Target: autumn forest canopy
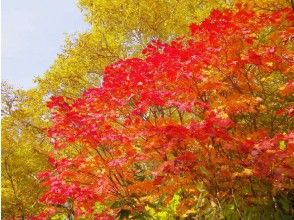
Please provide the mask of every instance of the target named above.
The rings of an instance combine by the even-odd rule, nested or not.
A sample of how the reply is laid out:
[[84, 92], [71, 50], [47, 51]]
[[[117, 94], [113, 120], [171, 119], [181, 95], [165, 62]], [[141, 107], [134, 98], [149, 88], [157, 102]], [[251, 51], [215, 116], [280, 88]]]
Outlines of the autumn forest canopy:
[[292, 219], [294, 215], [294, 139], [293, 124], [294, 108], [293, 103], [294, 80], [293, 75], [294, 1], [197, 1], [174, 0], [138, 1], [134, 0], [126, 1], [80, 0], [79, 5], [91, 27], [90, 31], [66, 38], [64, 49], [48, 71], [41, 77], [36, 79], [37, 87], [30, 90], [18, 90], [2, 82], [2, 218], [9, 219], [159, 219]]

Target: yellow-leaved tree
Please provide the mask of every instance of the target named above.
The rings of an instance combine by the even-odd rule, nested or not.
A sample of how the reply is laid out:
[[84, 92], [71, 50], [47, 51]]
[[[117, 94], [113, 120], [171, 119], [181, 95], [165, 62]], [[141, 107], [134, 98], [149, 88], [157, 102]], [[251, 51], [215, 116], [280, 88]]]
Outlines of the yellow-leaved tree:
[[133, 0], [119, 0], [115, 1], [101, 0], [79, 0], [79, 6], [84, 14], [86, 21], [90, 24], [90, 28], [87, 32], [72, 36], [66, 38], [64, 48], [48, 71], [36, 79], [36, 87], [27, 91], [15, 90], [6, 84], [2, 84], [2, 111], [6, 111], [2, 115], [2, 215], [4, 219], [19, 218], [25, 218], [38, 212], [41, 206], [38, 202], [38, 198], [42, 190], [35, 175], [49, 165], [47, 162], [51, 146], [49, 141], [46, 137], [46, 129], [50, 124], [50, 115], [46, 106], [46, 102], [52, 95], [59, 96], [76, 97], [89, 87], [98, 86], [101, 82], [103, 69], [109, 64], [119, 59], [134, 56], [140, 56], [140, 51], [151, 39], [160, 39], [166, 42], [178, 36], [184, 36], [188, 31], [188, 27], [191, 22], [200, 22], [207, 17], [213, 9], [231, 8], [236, 3], [249, 3], [257, 10], [273, 10], [280, 7], [291, 6], [291, 0], [263, 0], [259, 1], [239, 0], [158, 0], [151, 1]]

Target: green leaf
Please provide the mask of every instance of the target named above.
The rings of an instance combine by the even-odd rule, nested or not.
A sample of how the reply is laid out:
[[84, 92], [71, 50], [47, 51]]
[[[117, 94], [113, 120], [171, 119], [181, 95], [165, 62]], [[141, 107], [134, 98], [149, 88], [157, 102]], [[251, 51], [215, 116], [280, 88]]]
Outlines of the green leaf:
[[94, 208], [94, 213], [97, 214], [102, 213], [104, 211], [105, 207], [104, 205], [99, 202], [96, 202]]
[[286, 145], [285, 141], [280, 141], [279, 143], [279, 147], [281, 150], [285, 150], [286, 146]]
[[66, 215], [62, 214], [58, 214], [54, 216], [50, 219], [55, 220], [66, 220], [67, 219]]

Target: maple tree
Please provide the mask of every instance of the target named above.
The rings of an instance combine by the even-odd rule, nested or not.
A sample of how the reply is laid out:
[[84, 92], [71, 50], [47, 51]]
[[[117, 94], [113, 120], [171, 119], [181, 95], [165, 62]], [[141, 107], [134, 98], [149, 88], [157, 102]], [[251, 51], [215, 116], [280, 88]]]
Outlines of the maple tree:
[[[2, 110], [6, 111], [6, 104], [12, 104], [10, 110], [2, 115], [2, 219], [25, 218], [30, 214], [32, 215], [39, 211], [41, 205], [36, 201], [43, 189], [38, 183], [36, 175], [39, 171], [48, 167], [47, 156], [51, 149], [50, 140], [46, 135], [46, 127], [50, 126], [49, 113], [45, 103], [51, 95], [75, 98], [88, 88], [96, 86], [100, 83], [104, 67], [119, 59], [124, 59], [131, 56], [145, 57], [140, 52], [151, 39], [160, 39], [165, 42], [169, 42], [177, 36], [186, 35], [189, 30], [188, 25], [192, 22], [201, 23], [213, 9], [233, 8], [233, 3], [239, 2], [249, 4], [258, 14], [269, 11], [273, 11], [291, 6], [291, 0], [236, 0], [232, 1], [228, 0], [219, 1], [215, 0], [168, 0], [148, 1], [126, 0], [112, 1], [90, 0], [79, 0], [79, 6], [83, 11], [90, 28], [87, 32], [71, 36], [66, 39], [64, 49], [59, 54], [57, 58], [48, 71], [36, 79], [37, 85], [28, 91], [13, 91], [6, 97], [2, 101]], [[279, 88], [284, 89], [283, 95], [291, 94], [291, 84], [284, 88], [279, 87], [283, 79], [276, 73], [267, 78], [263, 84], [267, 95], [262, 104], [273, 111], [277, 109], [277, 115], [271, 115], [260, 113], [257, 122], [259, 127], [263, 122], [272, 135], [279, 131], [286, 131], [292, 127], [286, 116], [291, 113], [291, 108], [284, 108], [284, 104], [275, 95]], [[173, 204], [165, 200], [164, 204], [158, 201], [156, 208], [148, 206], [147, 214], [159, 216], [172, 215], [174, 209], [169, 208]], [[236, 118], [242, 126], [251, 125], [250, 120], [254, 121], [254, 114]], [[201, 208], [211, 206], [211, 201], [209, 199], [198, 203], [197, 210]], [[76, 154], [76, 147], [68, 148], [63, 153], [70, 156]], [[280, 141], [279, 145], [283, 148], [287, 145], [287, 141]], [[15, 96], [15, 100], [9, 100], [11, 93]], [[96, 210], [101, 206], [96, 203]], [[204, 191], [200, 197], [204, 199]], [[245, 170], [245, 175], [251, 170]], [[228, 204], [226, 209], [231, 210]], [[186, 120], [186, 112], [183, 118]], [[237, 177], [241, 174], [235, 173]], [[286, 98], [289, 103], [290, 98]], [[195, 212], [195, 206], [192, 211]]]
[[[149, 40], [157, 37], [168, 40], [177, 35], [184, 34], [188, 31], [187, 25], [194, 20], [198, 22], [204, 19], [212, 9], [228, 6], [224, 1], [183, 0], [179, 2], [175, 0], [153, 1], [152, 5], [147, 1], [127, 0], [112, 1], [90, 0], [81, 0], [76, 2], [82, 10], [89, 25], [89, 29], [85, 32], [67, 36], [65, 40], [63, 50], [59, 52], [54, 62], [46, 72], [35, 79], [36, 85], [30, 90], [20, 90], [12, 89], [4, 92], [6, 97], [2, 98], [2, 110], [6, 111], [6, 104], [11, 105], [7, 101], [13, 101], [13, 108], [2, 114], [2, 184], [2, 218], [6, 219], [21, 218], [26, 218], [29, 214], [33, 215], [39, 211], [41, 205], [37, 201], [43, 189], [35, 177], [38, 172], [48, 166], [47, 157], [51, 149], [50, 140], [46, 135], [45, 129], [50, 125], [50, 114], [45, 105], [51, 95], [60, 95], [74, 98], [79, 96], [85, 89], [97, 85], [100, 81], [103, 68], [118, 59], [127, 57], [139, 53]], [[6, 99], [13, 94], [17, 98], [13, 100]], [[9, 167], [8, 171], [4, 169], [7, 163]], [[17, 200], [13, 191], [17, 191]]]
[[[60, 212], [71, 218], [75, 216], [102, 219], [112, 219], [116, 216], [132, 218], [155, 215], [154, 207], [160, 202], [164, 208], [157, 216], [168, 216], [163, 210], [170, 210], [174, 216], [188, 217], [203, 216], [243, 218], [247, 215], [258, 216], [282, 217], [293, 214], [288, 198], [293, 189], [293, 102], [293, 80], [290, 75], [293, 71], [293, 13], [291, 9], [286, 8], [270, 13], [258, 13], [240, 6], [235, 10], [213, 11], [210, 16], [199, 25], [190, 24], [191, 36], [177, 38], [169, 43], [153, 40], [142, 52], [142, 58], [131, 58], [118, 61], [105, 68], [101, 87], [89, 89], [78, 99], [61, 96], [52, 97], [47, 106], [51, 109], [53, 126], [47, 131], [54, 148], [49, 159], [52, 169], [38, 174], [47, 191], [39, 200], [50, 207], [40, 214], [40, 219]], [[199, 202], [204, 196], [211, 206], [207, 212]], [[280, 205], [279, 200], [288, 201], [286, 207]]]

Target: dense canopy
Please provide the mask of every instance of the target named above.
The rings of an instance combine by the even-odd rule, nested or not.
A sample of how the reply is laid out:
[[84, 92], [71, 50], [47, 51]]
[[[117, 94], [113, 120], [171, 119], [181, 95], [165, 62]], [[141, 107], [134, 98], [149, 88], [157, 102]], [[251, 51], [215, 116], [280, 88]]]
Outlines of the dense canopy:
[[88, 31], [66, 37], [63, 49], [47, 72], [35, 79], [36, 86], [29, 90], [14, 89], [4, 82], [1, 89], [2, 105], [1, 131], [2, 173], [1, 218], [6, 219], [111, 219], [115, 218], [154, 219], [289, 219], [294, 215], [293, 194], [293, 15], [294, 2], [290, 0], [158, 0], [151, 1], [125, 0], [78, 0], [78, 4], [90, 27]]
[[159, 220], [180, 217], [195, 217], [228, 218], [232, 219], [272, 216], [280, 218], [293, 215], [289, 194], [293, 188], [293, 137], [293, 81], [291, 74], [293, 70], [293, 57], [292, 48], [294, 15], [291, 9], [286, 8], [270, 13], [258, 13], [239, 5], [235, 10], [213, 11], [210, 16], [198, 25], [193, 23], [189, 26], [192, 34], [188, 37], [179, 37], [168, 44], [154, 39], [142, 52], [142, 58], [131, 58], [118, 61], [105, 68], [101, 85], [87, 90], [81, 97], [76, 99], [60, 96], [52, 97], [48, 104], [52, 114], [53, 126], [47, 131], [54, 148], [49, 159], [52, 169], [38, 174], [47, 191], [41, 198], [41, 202], [50, 206], [41, 215], [51, 215], [62, 210], [69, 216], [111, 219], [118, 216], [137, 219], [158, 216]]

